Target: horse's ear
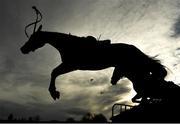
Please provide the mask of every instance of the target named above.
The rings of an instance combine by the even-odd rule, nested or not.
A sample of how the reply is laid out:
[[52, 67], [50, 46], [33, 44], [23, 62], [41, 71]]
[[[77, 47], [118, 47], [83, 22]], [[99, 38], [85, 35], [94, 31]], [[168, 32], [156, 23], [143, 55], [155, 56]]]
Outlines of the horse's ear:
[[37, 31], [38, 32], [42, 30], [42, 25], [40, 25]]

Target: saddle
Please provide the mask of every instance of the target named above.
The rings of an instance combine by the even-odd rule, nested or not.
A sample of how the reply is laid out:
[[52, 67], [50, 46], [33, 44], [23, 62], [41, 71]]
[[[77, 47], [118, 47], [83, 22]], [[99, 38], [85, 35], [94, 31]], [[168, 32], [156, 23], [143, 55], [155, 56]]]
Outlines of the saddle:
[[107, 45], [111, 44], [111, 41], [109, 40], [100, 40], [100, 41], [95, 38], [92, 36], [88, 36], [84, 38], [86, 44], [91, 45]]
[[100, 45], [107, 45], [111, 44], [111, 41], [109, 40], [100, 40], [102, 41], [98, 41], [96, 42]]

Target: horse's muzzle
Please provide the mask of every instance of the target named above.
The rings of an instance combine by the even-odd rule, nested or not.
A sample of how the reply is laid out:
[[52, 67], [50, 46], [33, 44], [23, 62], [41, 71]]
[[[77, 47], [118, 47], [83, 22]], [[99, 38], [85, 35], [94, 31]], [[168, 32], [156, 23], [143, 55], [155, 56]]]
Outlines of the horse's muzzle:
[[23, 54], [28, 54], [29, 52], [22, 47], [20, 49]]

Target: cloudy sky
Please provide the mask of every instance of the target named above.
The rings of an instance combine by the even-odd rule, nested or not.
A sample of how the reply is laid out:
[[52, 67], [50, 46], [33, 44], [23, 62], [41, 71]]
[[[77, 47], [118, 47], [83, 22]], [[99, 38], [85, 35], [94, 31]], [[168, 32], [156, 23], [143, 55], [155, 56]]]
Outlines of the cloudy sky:
[[[61, 58], [57, 51], [52, 47], [47, 45], [33, 53], [24, 56], [20, 51], [20, 47], [28, 40], [24, 33], [24, 27], [35, 19], [35, 15], [31, 7], [34, 5], [38, 7], [43, 15], [43, 30], [67, 33], [70, 33], [74, 35], [83, 36], [91, 35], [98, 38], [100, 34], [102, 39], [111, 39], [112, 43], [126, 43], [135, 45], [145, 53], [151, 56], [157, 56], [168, 69], [169, 74], [166, 80], [171, 80], [178, 84], [180, 83], [180, 37], [180, 0], [25, 0], [0, 0], [0, 13], [1, 17], [0, 22], [0, 105], [0, 119], [5, 118], [12, 112], [17, 118], [22, 116], [26, 117], [34, 115], [40, 115], [42, 120], [54, 120], [52, 119], [64, 120], [68, 117], [72, 117], [78, 119], [88, 112], [99, 113], [103, 113], [108, 118], [110, 117], [112, 105], [115, 103], [124, 103], [131, 104], [130, 100], [136, 92], [132, 89], [132, 84], [126, 79], [120, 80], [116, 86], [111, 86], [110, 79], [112, 74], [113, 68], [109, 68], [98, 71], [76, 71], [59, 76], [56, 81], [57, 89], [61, 91], [61, 99], [54, 102], [47, 91], [50, 79], [50, 74], [53, 68], [54, 68], [61, 63]], [[28, 33], [32, 33], [31, 29]]]

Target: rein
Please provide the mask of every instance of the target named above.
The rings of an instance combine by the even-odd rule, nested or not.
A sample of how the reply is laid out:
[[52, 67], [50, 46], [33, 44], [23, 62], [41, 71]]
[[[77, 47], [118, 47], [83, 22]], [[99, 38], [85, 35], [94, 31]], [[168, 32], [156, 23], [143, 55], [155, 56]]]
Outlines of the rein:
[[[31, 26], [32, 25], [34, 25], [33, 33], [35, 33], [37, 23], [39, 23], [42, 19], [42, 15], [40, 11], [34, 6], [33, 5], [32, 10], [33, 8], [36, 13], [36, 18], [35, 22], [33, 22], [29, 24], [25, 27], [25, 33], [28, 38], [29, 38], [29, 36], [27, 32], [27, 28]], [[40, 19], [39, 17], [40, 15]]]

